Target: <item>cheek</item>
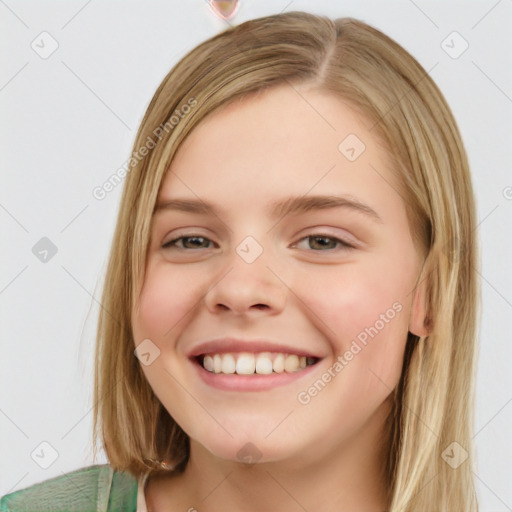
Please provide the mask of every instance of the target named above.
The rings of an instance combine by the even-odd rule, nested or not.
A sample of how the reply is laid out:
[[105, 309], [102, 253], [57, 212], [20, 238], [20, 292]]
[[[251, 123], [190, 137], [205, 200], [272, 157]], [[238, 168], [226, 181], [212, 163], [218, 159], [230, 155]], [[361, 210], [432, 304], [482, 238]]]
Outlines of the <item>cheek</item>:
[[200, 292], [194, 293], [193, 282], [186, 272], [170, 272], [166, 265], [157, 263], [148, 266], [142, 291], [140, 297], [138, 308], [135, 312], [133, 320], [133, 326], [136, 342], [146, 338], [153, 340], [157, 345], [161, 345], [161, 341], [165, 337], [171, 335], [173, 329], [178, 328], [182, 321], [186, 323], [188, 315], [193, 314], [193, 310], [200, 298]]
[[407, 283], [395, 268], [397, 264], [385, 265], [381, 257], [375, 264], [340, 267], [334, 274], [323, 276], [316, 281], [315, 293], [310, 293], [308, 305], [322, 321], [317, 324], [331, 344], [333, 352], [331, 360], [327, 362], [320, 379], [328, 384], [319, 386], [316, 380], [303, 390], [311, 400], [311, 404], [304, 408], [304, 420], [311, 429], [318, 428], [319, 422], [334, 435], [341, 431], [348, 437], [363, 427], [371, 416], [377, 412], [398, 383], [402, 371], [403, 357], [408, 327]]
[[341, 268], [333, 272], [315, 276], [315, 287], [304, 291], [308, 304], [321, 318], [329, 329], [344, 339], [348, 337], [354, 337], [365, 328], [375, 324], [380, 319], [381, 315], [392, 320], [393, 324], [408, 322], [405, 313], [412, 298], [407, 279], [393, 268], [380, 268], [373, 266], [355, 265], [351, 267]]
[[396, 256], [385, 258], [380, 255], [374, 259], [369, 257], [366, 261], [340, 267], [334, 272], [327, 272], [317, 275], [315, 279], [315, 291], [306, 294], [308, 305], [322, 322], [317, 325], [331, 342], [335, 358], [346, 355], [347, 366], [352, 366], [359, 378], [370, 381], [376, 380], [369, 369], [393, 387], [401, 372], [403, 353], [408, 331], [410, 305], [412, 298], [410, 281], [411, 270], [402, 266], [398, 266]]

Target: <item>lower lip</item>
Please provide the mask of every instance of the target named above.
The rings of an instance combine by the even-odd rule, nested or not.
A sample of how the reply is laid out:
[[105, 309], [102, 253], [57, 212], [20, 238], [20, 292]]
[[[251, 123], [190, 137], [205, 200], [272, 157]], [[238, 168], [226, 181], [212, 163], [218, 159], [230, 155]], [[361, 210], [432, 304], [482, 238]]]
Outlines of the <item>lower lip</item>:
[[201, 379], [208, 385], [215, 388], [230, 391], [262, 391], [285, 385], [307, 376], [314, 371], [320, 360], [316, 363], [296, 372], [273, 373], [268, 375], [258, 374], [246, 375], [215, 373], [206, 370], [197, 360], [191, 360]]

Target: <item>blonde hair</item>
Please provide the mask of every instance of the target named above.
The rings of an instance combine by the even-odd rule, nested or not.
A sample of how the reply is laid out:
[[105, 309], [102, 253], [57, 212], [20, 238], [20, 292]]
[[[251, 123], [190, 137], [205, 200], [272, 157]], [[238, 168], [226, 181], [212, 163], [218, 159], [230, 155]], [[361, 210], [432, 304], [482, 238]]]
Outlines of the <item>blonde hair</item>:
[[[94, 453], [99, 435], [112, 468], [139, 476], [148, 470], [148, 459], [174, 461], [177, 471], [183, 470], [189, 457], [189, 438], [165, 410], [145, 378], [135, 354], [131, 318], [144, 278], [152, 215], [162, 180], [178, 147], [199, 122], [218, 107], [275, 85], [309, 83], [317, 90], [332, 92], [359, 111], [372, 124], [371, 130], [386, 147], [399, 181], [414, 241], [425, 257], [429, 335], [423, 338], [409, 332], [400, 382], [393, 392], [394, 408], [389, 418], [387, 472], [390, 512], [477, 511], [477, 504], [472, 475], [473, 453], [472, 440], [478, 300], [476, 221], [474, 198], [466, 153], [452, 113], [437, 86], [417, 61], [402, 47], [375, 28], [352, 18], [335, 19], [301, 12], [290, 12], [251, 20], [224, 31], [194, 48], [168, 73], [154, 95], [142, 121], [134, 143], [134, 153], [146, 146], [145, 156], [135, 162], [126, 179], [107, 270], [97, 334], [93, 439]], [[470, 454], [457, 468], [446, 462], [445, 449], [451, 455]]]

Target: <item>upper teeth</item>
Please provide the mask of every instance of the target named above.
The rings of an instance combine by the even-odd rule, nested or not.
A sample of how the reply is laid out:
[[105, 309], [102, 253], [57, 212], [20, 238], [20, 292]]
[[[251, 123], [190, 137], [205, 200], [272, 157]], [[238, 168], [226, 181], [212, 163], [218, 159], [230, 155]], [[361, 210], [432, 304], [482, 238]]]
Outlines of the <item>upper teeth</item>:
[[205, 355], [202, 361], [203, 368], [213, 373], [236, 374], [250, 375], [255, 373], [260, 374], [266, 374], [288, 372], [294, 372], [304, 368], [309, 364], [313, 364], [314, 361], [304, 356], [299, 356], [294, 354], [274, 353], [265, 352], [256, 354], [252, 353], [233, 353], [213, 354]]

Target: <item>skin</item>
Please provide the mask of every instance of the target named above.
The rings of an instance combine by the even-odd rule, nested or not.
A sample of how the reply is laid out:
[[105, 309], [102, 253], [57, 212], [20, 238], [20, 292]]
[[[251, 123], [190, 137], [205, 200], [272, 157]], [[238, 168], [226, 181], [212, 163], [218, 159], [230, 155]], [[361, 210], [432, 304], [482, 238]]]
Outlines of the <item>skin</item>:
[[[191, 439], [191, 456], [184, 474], [150, 478], [146, 488], [148, 511], [185, 511], [193, 507], [201, 512], [278, 510], [288, 512], [303, 510], [382, 512], [386, 505], [386, 486], [383, 472], [385, 451], [384, 422], [390, 411], [390, 394], [400, 379], [407, 332], [425, 336], [425, 293], [422, 269], [423, 259], [413, 244], [402, 197], [396, 192], [396, 179], [389, 168], [385, 151], [362, 118], [338, 97], [303, 86], [282, 85], [222, 108], [206, 118], [181, 145], [160, 188], [159, 200], [181, 197], [213, 202], [219, 209], [216, 216], [163, 210], [154, 215], [145, 279], [132, 319], [136, 345], [148, 337], [160, 350], [160, 356], [142, 369], [157, 397]], [[199, 379], [186, 353], [204, 340], [222, 336], [269, 339], [308, 349], [323, 357], [308, 377], [274, 389], [257, 392], [222, 391], [208, 386]], [[339, 207], [276, 218], [270, 217], [266, 202], [306, 194], [350, 194], [374, 209], [383, 221], [379, 223], [358, 212]], [[397, 302], [402, 308], [378, 332], [308, 404], [299, 403], [297, 396], [325, 374], [365, 328], [371, 326]], [[351, 163], [337, 148], [348, 134], [356, 134], [367, 149]], [[236, 247], [250, 234], [264, 250], [250, 265], [237, 254]], [[256, 464], [244, 464], [236, 454], [248, 442], [254, 443], [261, 457]], [[178, 242], [178, 247], [161, 248], [163, 244], [179, 236], [206, 237]], [[314, 235], [330, 236], [355, 246], [347, 249], [329, 237], [325, 249]]]

